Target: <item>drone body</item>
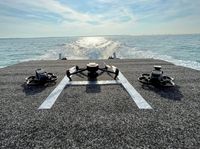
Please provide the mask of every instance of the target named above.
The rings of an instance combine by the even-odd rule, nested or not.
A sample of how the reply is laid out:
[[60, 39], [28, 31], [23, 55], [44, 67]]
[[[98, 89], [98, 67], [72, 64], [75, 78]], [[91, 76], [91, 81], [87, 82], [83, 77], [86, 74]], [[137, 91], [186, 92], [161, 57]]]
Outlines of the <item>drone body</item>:
[[156, 85], [168, 87], [172, 87], [175, 86], [175, 83], [173, 82], [174, 78], [167, 76], [163, 75], [163, 71], [161, 70], [161, 66], [154, 66], [154, 70], [149, 74], [144, 73], [144, 74], [141, 75], [138, 79], [141, 83], [146, 84], [152, 85]]
[[[80, 68], [77, 66], [75, 66], [71, 68], [66, 71], [66, 74], [70, 81], [72, 81], [71, 76], [75, 74], [79, 74], [77, 73], [85, 75], [87, 77], [89, 78], [87, 79], [95, 79], [99, 76], [105, 72], [113, 74], [115, 74], [114, 79], [116, 79], [119, 73], [119, 71], [116, 67], [107, 65], [106, 64], [104, 68], [100, 68], [98, 64], [96, 63], [88, 63], [86, 66], [86, 68]], [[84, 72], [87, 71], [87, 74], [82, 73]], [[112, 68], [110, 71], [109, 68]], [[114, 68], [116, 69], [113, 69]]]

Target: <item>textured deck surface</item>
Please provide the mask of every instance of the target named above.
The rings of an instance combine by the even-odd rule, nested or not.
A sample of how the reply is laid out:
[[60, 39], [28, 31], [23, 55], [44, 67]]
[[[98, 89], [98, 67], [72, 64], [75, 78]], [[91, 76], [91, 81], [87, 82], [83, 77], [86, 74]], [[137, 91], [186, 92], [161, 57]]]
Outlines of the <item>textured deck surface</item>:
[[[120, 70], [134, 87], [152, 107], [154, 110], [143, 110], [139, 109], [123, 87], [121, 85], [71, 86], [65, 88], [53, 106], [50, 110], [38, 110], [38, 108], [61, 80], [64, 76], [66, 70], [74, 65], [84, 66], [90, 61], [34, 61], [26, 62], [0, 69], [0, 148], [97, 148], [166, 148], [200, 148], [200, 71], [193, 70], [188, 68], [180, 67], [163, 61], [150, 59], [140, 60], [104, 60], [94, 61], [103, 66], [104, 62], [117, 66]], [[175, 88], [159, 88], [143, 86], [136, 80], [141, 73], [149, 73], [152, 69], [154, 65], [161, 65], [165, 74], [174, 77], [177, 85]], [[46, 71], [55, 73], [59, 78], [56, 85], [44, 87], [27, 87], [23, 85], [26, 77], [34, 74], [35, 68], [44, 68]], [[103, 80], [111, 79], [108, 75], [103, 75], [98, 79]], [[76, 75], [75, 80], [85, 80]]]

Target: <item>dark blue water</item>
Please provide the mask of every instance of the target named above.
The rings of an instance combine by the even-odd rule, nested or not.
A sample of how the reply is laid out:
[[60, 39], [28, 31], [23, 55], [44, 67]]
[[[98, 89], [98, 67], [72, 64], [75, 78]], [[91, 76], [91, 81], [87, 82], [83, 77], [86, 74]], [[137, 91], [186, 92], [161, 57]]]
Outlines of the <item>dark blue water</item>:
[[107, 59], [114, 52], [116, 52], [118, 57], [123, 58], [152, 58], [165, 60], [173, 63], [177, 65], [180, 65], [200, 70], [200, 35], [159, 35], [155, 36], [122, 36], [80, 37], [71, 37], [49, 38], [37, 38], [15, 39], [0, 39], [0, 67], [3, 67], [18, 63], [22, 61], [32, 60], [51, 59], [58, 59], [58, 54], [61, 53], [69, 59]]

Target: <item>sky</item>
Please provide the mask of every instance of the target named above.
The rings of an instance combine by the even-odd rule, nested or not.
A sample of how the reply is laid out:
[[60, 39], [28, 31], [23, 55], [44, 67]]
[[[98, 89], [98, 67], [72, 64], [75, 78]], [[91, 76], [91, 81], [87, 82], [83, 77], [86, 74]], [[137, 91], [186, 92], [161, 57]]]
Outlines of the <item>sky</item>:
[[47, 37], [70, 36], [86, 36], [109, 35], [146, 35], [169, 34], [187, 34], [200, 33], [200, 0], [0, 0], [0, 38], [11, 37]]

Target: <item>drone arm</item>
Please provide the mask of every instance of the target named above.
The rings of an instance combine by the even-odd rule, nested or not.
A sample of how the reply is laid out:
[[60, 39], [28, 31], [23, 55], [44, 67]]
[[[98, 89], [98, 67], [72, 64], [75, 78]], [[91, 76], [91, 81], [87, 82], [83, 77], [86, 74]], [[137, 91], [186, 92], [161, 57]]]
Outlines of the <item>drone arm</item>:
[[72, 81], [71, 76], [73, 74], [78, 70], [78, 66], [73, 66], [75, 67], [72, 67], [66, 71], [66, 74], [70, 81]]
[[72, 75], [79, 73], [80, 73], [86, 70], [87, 69], [81, 69], [77, 66], [73, 66], [75, 67], [72, 67], [66, 71], [66, 74], [70, 81], [72, 81], [71, 76]]
[[[119, 73], [119, 69], [117, 67], [113, 66], [106, 65], [105, 68], [99, 68], [100, 71], [101, 69], [101, 71], [110, 73], [115, 74], [114, 79], [116, 79]], [[111, 68], [111, 70], [108, 70], [108, 68]]]

